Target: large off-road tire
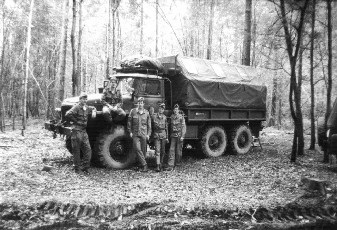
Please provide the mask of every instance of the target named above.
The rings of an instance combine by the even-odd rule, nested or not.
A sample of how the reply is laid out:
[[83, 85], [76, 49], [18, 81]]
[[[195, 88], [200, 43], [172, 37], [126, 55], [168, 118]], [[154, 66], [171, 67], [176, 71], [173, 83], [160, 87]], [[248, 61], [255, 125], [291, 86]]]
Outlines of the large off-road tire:
[[318, 145], [323, 148], [327, 148], [326, 147], [327, 136], [326, 135], [327, 129], [325, 125], [325, 118], [323, 117], [319, 117], [317, 123], [317, 133]]
[[104, 133], [97, 137], [95, 145], [95, 151], [94, 151], [98, 158], [101, 166], [114, 169], [123, 169], [128, 167], [134, 163], [136, 158], [134, 153], [132, 150], [132, 140], [126, 132], [124, 126], [117, 126], [110, 132]]
[[239, 125], [232, 129], [230, 136], [230, 145], [231, 149], [234, 154], [245, 154], [250, 150], [252, 141], [252, 132], [250, 128], [246, 125]]
[[222, 155], [224, 153], [227, 146], [227, 136], [225, 131], [223, 127], [219, 126], [209, 126], [208, 128], [207, 126], [203, 132], [201, 139], [201, 147], [203, 154], [207, 157], [218, 157]]

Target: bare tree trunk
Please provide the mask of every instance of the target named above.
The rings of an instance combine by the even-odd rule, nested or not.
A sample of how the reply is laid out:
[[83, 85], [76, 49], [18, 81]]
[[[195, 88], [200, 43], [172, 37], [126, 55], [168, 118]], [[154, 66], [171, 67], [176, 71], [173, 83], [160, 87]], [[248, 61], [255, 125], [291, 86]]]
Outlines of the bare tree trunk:
[[303, 73], [302, 75], [303, 65], [303, 54], [304, 50], [302, 46], [303, 40], [303, 39], [299, 42], [301, 43], [300, 47], [299, 56], [298, 75], [297, 86], [297, 92], [294, 92], [298, 95], [295, 103], [296, 109], [297, 122], [297, 126], [298, 148], [298, 155], [300, 156], [304, 155], [304, 140], [303, 121], [303, 117], [301, 108], [302, 100], [301, 102], [302, 83]]
[[210, 18], [209, 23], [208, 38], [207, 53], [207, 57], [206, 57], [207, 59], [211, 59], [212, 53], [212, 44], [213, 30], [213, 26], [214, 10], [214, 0], [211, 0], [210, 11], [210, 16], [209, 14]]
[[[277, 71], [274, 71], [273, 82], [272, 96], [271, 109], [270, 117], [268, 126], [275, 126], [275, 121], [277, 102], [277, 96], [278, 80]], [[278, 50], [272, 47], [272, 48], [274, 51], [275, 62], [274, 63], [274, 68], [277, 69], [278, 57]]]
[[249, 66], [250, 64], [250, 59], [251, 41], [251, 23], [252, 5], [252, 0], [246, 0], [245, 20], [244, 37], [243, 45], [242, 60], [242, 64], [245, 65]]
[[285, 38], [289, 59], [289, 63], [291, 68], [289, 102], [290, 106], [290, 110], [295, 126], [293, 143], [291, 155], [291, 163], [296, 161], [297, 152], [300, 156], [303, 152], [303, 148], [302, 144], [303, 140], [303, 123], [301, 120], [302, 118], [301, 107], [298, 89], [296, 73], [296, 65], [297, 59], [301, 45], [302, 36], [304, 24], [304, 19], [308, 3], [308, 0], [305, 0], [303, 7], [300, 10], [300, 16], [299, 23], [297, 27], [298, 31], [295, 44], [293, 44], [288, 22], [285, 10], [285, 0], [280, 0], [281, 19], [284, 30]]
[[78, 89], [78, 93], [81, 91], [82, 87], [82, 35], [83, 31], [82, 20], [82, 6], [83, 0], [80, 0], [79, 3], [79, 28], [78, 39], [77, 58], [77, 70], [76, 70]]
[[140, 26], [140, 53], [142, 56], [143, 52], [143, 35], [144, 19], [144, 10], [143, 6], [144, 4], [144, 0], [141, 0], [141, 11]]
[[26, 44], [25, 71], [24, 90], [23, 107], [23, 111], [22, 132], [22, 136], [24, 136], [24, 130], [26, 129], [27, 119], [26, 121], [27, 105], [27, 87], [28, 83], [29, 67], [29, 57], [30, 51], [29, 53], [30, 48], [31, 38], [31, 26], [34, 3], [34, 0], [31, 0], [30, 7], [29, 17], [28, 19], [27, 38]]
[[66, 61], [67, 49], [67, 39], [68, 25], [69, 17], [68, 19], [69, 5], [69, 0], [64, 0], [65, 2], [63, 13], [63, 24], [61, 32], [62, 33], [62, 37], [60, 50], [59, 55], [59, 66], [56, 79], [55, 89], [56, 93], [57, 93], [55, 98], [57, 102], [56, 101], [56, 105], [60, 105], [63, 100], [64, 100], [65, 84]]
[[72, 22], [71, 38], [72, 56], [73, 65], [72, 72], [72, 96], [76, 96], [78, 93], [77, 69], [76, 46], [75, 41], [76, 23], [76, 15], [77, 1], [75, 0], [73, 0], [72, 13], [73, 13]]
[[255, 66], [257, 66], [256, 57], [256, 44], [257, 34], [257, 30], [256, 13], [256, 9], [254, 5], [253, 23], [252, 30], [252, 36], [253, 50], [252, 48], [253, 52], [252, 55], [251, 66], [257, 67]]
[[[1, 58], [0, 83], [0, 87], [1, 98], [2, 100], [3, 85], [4, 87], [3, 81], [4, 76], [4, 71], [5, 65], [4, 67], [5, 51], [5, 38], [6, 40], [5, 33], [5, 9], [4, 2], [6, 1], [2, 1], [2, 45]], [[0, 130], [3, 132], [5, 129], [5, 122], [4, 124], [5, 116], [5, 112], [3, 108], [1, 106], [0, 111]]]
[[313, 61], [314, 57], [314, 43], [315, 37], [314, 39], [315, 31], [315, 18], [316, 0], [313, 0], [312, 4], [313, 4], [312, 12], [311, 31], [311, 36], [310, 55], [310, 79], [311, 99], [310, 117], [311, 123], [311, 137], [309, 150], [315, 150], [316, 137], [315, 134], [315, 94], [314, 79], [314, 75], [313, 73], [314, 69], [314, 65]]
[[160, 0], [156, 0], [156, 37], [155, 52], [155, 56], [157, 59], [158, 55], [158, 22], [159, 24], [158, 17], [158, 6], [159, 2], [158, 1]]
[[[327, 121], [329, 116], [331, 112], [331, 101], [332, 81], [332, 28], [332, 18], [331, 16], [332, 8], [331, 4], [332, 0], [327, 0], [327, 9], [328, 17], [327, 15], [328, 25], [327, 29], [328, 31], [328, 67], [327, 65], [328, 71], [327, 90], [327, 102], [326, 106], [325, 123], [325, 128], [327, 125]], [[323, 162], [328, 164], [329, 160], [328, 152], [324, 151], [324, 157]]]
[[108, 7], [108, 18], [107, 16], [108, 21], [106, 31], [106, 79], [108, 79], [110, 75], [110, 43], [111, 25], [111, 14], [112, 4], [112, 0], [109, 0]]

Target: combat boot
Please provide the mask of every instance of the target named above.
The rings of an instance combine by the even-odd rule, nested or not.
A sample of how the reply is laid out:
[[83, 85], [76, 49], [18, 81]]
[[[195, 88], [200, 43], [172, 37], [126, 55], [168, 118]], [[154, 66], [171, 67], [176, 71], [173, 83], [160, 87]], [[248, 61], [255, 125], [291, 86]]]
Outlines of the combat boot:
[[90, 168], [85, 168], [82, 170], [84, 174], [89, 175], [90, 174], [89, 169]]
[[155, 170], [157, 172], [161, 172], [161, 165], [159, 164], [157, 164], [157, 166]]
[[143, 172], [148, 172], [148, 170], [149, 170], [147, 165], [144, 165], [140, 171]]

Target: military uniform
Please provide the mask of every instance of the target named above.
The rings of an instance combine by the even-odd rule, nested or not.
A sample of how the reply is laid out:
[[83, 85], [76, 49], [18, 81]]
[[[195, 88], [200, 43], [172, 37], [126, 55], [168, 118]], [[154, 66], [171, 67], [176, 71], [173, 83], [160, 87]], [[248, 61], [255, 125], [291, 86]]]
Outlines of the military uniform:
[[80, 152], [82, 149], [83, 157], [83, 167], [86, 171], [90, 166], [90, 162], [92, 153], [90, 145], [88, 136], [86, 130], [89, 112], [90, 112], [96, 108], [86, 105], [82, 106], [79, 104], [75, 104], [65, 115], [66, 118], [73, 122], [72, 129], [71, 137], [72, 149], [72, 153], [74, 157], [74, 163], [76, 172], [81, 168], [81, 161]]
[[147, 166], [147, 164], [145, 158], [147, 143], [147, 136], [151, 136], [151, 119], [149, 113], [145, 108], [142, 113], [140, 112], [138, 108], [135, 108], [130, 111], [128, 119], [127, 128], [128, 132], [133, 134], [132, 135], [133, 143], [133, 148], [135, 152], [136, 150], [137, 157], [140, 163], [143, 167]]
[[167, 119], [165, 115], [157, 113], [152, 116], [153, 130], [153, 135], [155, 147], [156, 164], [160, 166], [161, 165], [163, 164], [163, 159], [165, 155], [165, 146], [167, 141], [168, 135], [168, 130]]
[[[115, 105], [122, 102], [121, 97], [122, 99], [121, 94], [119, 90], [116, 91], [116, 93], [114, 93], [110, 90], [108, 89], [104, 89], [102, 99], [101, 99], [103, 106], [103, 116], [105, 120], [109, 123], [112, 123], [113, 119], [120, 120], [122, 120], [125, 116], [126, 115], [123, 109]], [[115, 116], [113, 117], [112, 118], [111, 112], [114, 112]]]
[[171, 125], [170, 146], [168, 164], [169, 167], [173, 167], [181, 162], [182, 152], [183, 140], [182, 142], [181, 137], [184, 138], [186, 131], [186, 127], [185, 120], [183, 114], [177, 114], [179, 115], [172, 114], [170, 118]]

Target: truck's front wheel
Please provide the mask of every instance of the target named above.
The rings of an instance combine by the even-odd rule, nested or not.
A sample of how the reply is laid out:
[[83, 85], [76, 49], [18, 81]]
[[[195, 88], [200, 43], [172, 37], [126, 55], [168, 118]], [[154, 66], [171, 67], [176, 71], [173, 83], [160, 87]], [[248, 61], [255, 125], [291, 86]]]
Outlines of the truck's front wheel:
[[234, 153], [241, 154], [245, 154], [250, 150], [252, 141], [252, 133], [250, 128], [246, 125], [239, 125], [232, 130], [230, 138], [230, 143], [231, 149]]
[[135, 155], [132, 150], [132, 139], [127, 135], [123, 126], [118, 126], [113, 129], [113, 132], [105, 133], [97, 137], [97, 140], [95, 146], [95, 152], [97, 155], [102, 166], [104, 167], [116, 169], [123, 169], [129, 167], [136, 160]]
[[201, 140], [201, 147], [203, 152], [206, 157], [216, 157], [221, 156], [224, 152], [227, 146], [227, 136], [225, 130], [220, 126], [208, 126], [204, 131]]

